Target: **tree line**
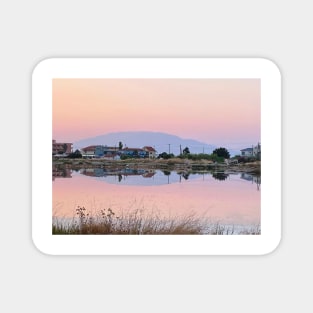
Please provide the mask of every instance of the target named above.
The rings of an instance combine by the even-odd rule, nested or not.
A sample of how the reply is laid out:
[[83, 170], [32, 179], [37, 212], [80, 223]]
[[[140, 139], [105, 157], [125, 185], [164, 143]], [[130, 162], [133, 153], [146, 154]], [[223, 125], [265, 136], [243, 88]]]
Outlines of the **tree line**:
[[176, 157], [183, 159], [198, 160], [210, 160], [216, 162], [222, 162], [226, 159], [230, 159], [230, 154], [228, 150], [226, 148], [222, 147], [215, 149], [211, 154], [207, 154], [203, 153], [195, 154], [190, 153], [190, 148], [186, 147], [182, 150], [182, 154], [176, 156], [172, 153], [163, 152], [158, 155], [158, 158], [166, 159], [170, 159]]

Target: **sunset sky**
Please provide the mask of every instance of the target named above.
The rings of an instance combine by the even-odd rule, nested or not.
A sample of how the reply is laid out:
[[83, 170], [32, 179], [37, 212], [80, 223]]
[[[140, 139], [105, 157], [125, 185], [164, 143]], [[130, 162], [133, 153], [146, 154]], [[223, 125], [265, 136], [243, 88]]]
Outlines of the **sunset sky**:
[[260, 141], [261, 110], [260, 101], [260, 79], [255, 79], [53, 79], [53, 138], [59, 142], [74, 142], [79, 140], [112, 132], [129, 131], [149, 131], [169, 133], [184, 138], [189, 138], [216, 145], [226, 145], [234, 148], [250, 146]]

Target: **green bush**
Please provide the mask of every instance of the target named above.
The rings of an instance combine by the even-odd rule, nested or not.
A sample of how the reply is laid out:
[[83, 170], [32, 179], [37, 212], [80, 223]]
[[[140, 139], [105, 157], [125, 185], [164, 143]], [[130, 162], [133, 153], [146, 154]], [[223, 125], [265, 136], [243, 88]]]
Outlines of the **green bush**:
[[169, 154], [165, 152], [163, 152], [158, 155], [158, 159], [162, 158], [163, 159], [170, 159], [175, 157], [174, 154], [171, 153]]

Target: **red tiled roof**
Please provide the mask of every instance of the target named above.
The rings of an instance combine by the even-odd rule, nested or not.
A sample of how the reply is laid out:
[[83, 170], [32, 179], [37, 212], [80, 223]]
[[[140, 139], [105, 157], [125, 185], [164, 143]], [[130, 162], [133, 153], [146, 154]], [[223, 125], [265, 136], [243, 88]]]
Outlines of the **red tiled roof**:
[[150, 178], [154, 176], [156, 174], [153, 172], [149, 173], [144, 173], [142, 176], [145, 178]]
[[91, 146], [89, 146], [81, 149], [81, 150], [86, 151], [94, 151], [95, 150], [97, 146], [93, 145]]
[[150, 152], [156, 152], [156, 151], [153, 147], [149, 146], [144, 146], [146, 147], [142, 148]]

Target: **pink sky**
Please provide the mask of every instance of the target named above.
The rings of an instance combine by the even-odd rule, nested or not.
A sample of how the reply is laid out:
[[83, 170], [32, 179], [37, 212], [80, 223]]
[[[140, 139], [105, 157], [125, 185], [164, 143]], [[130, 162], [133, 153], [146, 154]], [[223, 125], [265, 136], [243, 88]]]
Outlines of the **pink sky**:
[[255, 79], [53, 79], [53, 138], [59, 142], [74, 142], [79, 140], [112, 132], [127, 131], [146, 131], [165, 132], [185, 138], [191, 138], [211, 144], [234, 146], [239, 146], [255, 144], [260, 141], [260, 79]]

